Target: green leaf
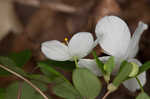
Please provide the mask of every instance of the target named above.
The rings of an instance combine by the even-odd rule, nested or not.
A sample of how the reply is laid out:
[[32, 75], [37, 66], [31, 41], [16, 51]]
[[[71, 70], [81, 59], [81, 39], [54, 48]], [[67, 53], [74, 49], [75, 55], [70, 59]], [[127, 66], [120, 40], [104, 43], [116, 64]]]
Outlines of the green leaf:
[[[39, 64], [38, 62], [38, 66], [43, 70], [41, 71], [45, 70], [43, 73], [47, 75], [52, 74], [57, 75], [55, 76], [60, 76], [61, 74], [55, 70], [55, 69], [51, 67], [47, 64], [40, 62]], [[48, 72], [45, 72], [46, 71]]]
[[32, 56], [31, 51], [27, 50], [23, 50], [25, 51], [22, 51], [18, 53], [11, 53], [8, 57], [10, 58], [15, 62], [17, 66], [21, 67], [29, 61], [31, 57]]
[[71, 71], [75, 69], [75, 65], [74, 62], [68, 61], [57, 61], [51, 60], [48, 60], [40, 62], [43, 63], [50, 65], [52, 67], [57, 67], [62, 69], [65, 70]]
[[17, 99], [17, 96], [19, 83], [14, 83], [10, 85], [9, 85], [6, 90], [6, 99]]
[[112, 55], [104, 65], [104, 71], [107, 73], [104, 75], [104, 79], [108, 84], [110, 80], [110, 76], [112, 72], [115, 65], [114, 58]]
[[149, 61], [145, 63], [139, 68], [139, 73], [137, 74], [141, 74], [143, 72], [148, 70], [149, 68], [150, 70], [150, 61]]
[[94, 50], [92, 53], [97, 64], [103, 74], [105, 74], [104, 66], [103, 62], [101, 62], [96, 54], [96, 52]]
[[124, 61], [121, 65], [121, 69], [113, 81], [113, 85], [117, 87], [126, 79], [132, 70], [132, 64], [130, 63], [125, 62], [127, 63], [125, 63]]
[[[6, 99], [17, 99], [18, 94], [18, 90], [20, 90], [21, 94], [21, 99], [44, 99], [41, 95], [34, 90], [31, 86], [24, 82], [22, 83], [16, 82], [12, 84], [7, 87], [6, 92]], [[44, 86], [40, 84], [37, 86], [42, 88], [39, 88], [43, 91], [46, 91], [47, 90], [46, 86]], [[18, 87], [21, 86], [20, 88]]]
[[0, 56], [0, 64], [10, 67], [14, 67], [13, 66], [15, 67], [16, 65], [14, 61], [13, 61], [9, 58], [4, 56]]
[[[13, 62], [15, 61], [13, 61], [9, 58], [8, 57], [0, 56], [0, 64], [1, 64], [10, 69], [24, 76], [26, 76], [26, 73], [23, 71], [24, 70], [18, 67], [15, 66], [17, 65]], [[5, 71], [5, 73], [1, 72], [4, 71], [1, 67], [0, 70], [2, 70], [0, 73], [2, 75], [6, 73], [7, 75], [11, 73]]]
[[[37, 86], [41, 91], [46, 91], [48, 88], [47, 84], [46, 84], [40, 82], [34, 81], [36, 80], [31, 80], [31, 82]], [[23, 83], [25, 83], [29, 86], [31, 87], [30, 85], [25, 82]], [[35, 90], [36, 89], [34, 89], [34, 90]], [[38, 92], [38, 94], [39, 94], [39, 93]], [[32, 89], [33, 89], [33, 88], [32, 88]]]
[[57, 78], [57, 81], [55, 80], [56, 85], [53, 87], [53, 91], [57, 96], [67, 99], [82, 99], [80, 94], [72, 85], [72, 84], [67, 82], [60, 78], [59, 81]]
[[40, 82], [47, 83], [47, 84], [52, 82], [52, 79], [49, 78], [43, 75], [37, 74], [30, 74], [26, 76], [29, 77], [27, 78]]
[[0, 69], [0, 76], [9, 76], [11, 74], [5, 70], [1, 68]]
[[66, 80], [67, 82], [67, 79], [63, 76], [65, 75], [63, 75], [50, 66], [49, 65], [42, 62], [39, 62], [38, 65], [43, 73], [48, 77], [50, 77], [50, 79], [55, 79], [56, 77], [60, 77]]
[[109, 76], [112, 72], [115, 65], [114, 58], [112, 55], [104, 65], [104, 69]]
[[95, 99], [97, 95], [98, 96], [99, 95], [101, 88], [101, 84], [99, 79], [92, 73], [87, 69], [83, 68], [78, 69], [74, 70], [73, 75], [73, 82], [75, 87], [80, 93], [84, 98], [89, 99]]
[[6, 93], [4, 88], [0, 88], [0, 99], [5, 99], [5, 93]]
[[124, 65], [128, 64], [128, 62], [124, 60], [124, 62], [123, 60], [120, 66], [119, 73], [123, 70], [124, 66]]
[[[1, 56], [0, 56], [0, 64], [5, 65], [3, 66], [10, 67], [10, 66], [13, 67], [17, 65], [11, 60], [7, 57]], [[5, 70], [1, 68], [0, 69], [0, 76], [7, 76], [11, 74], [12, 73], [10, 73]]]
[[137, 99], [150, 99], [150, 97], [144, 92], [140, 93], [136, 98]]

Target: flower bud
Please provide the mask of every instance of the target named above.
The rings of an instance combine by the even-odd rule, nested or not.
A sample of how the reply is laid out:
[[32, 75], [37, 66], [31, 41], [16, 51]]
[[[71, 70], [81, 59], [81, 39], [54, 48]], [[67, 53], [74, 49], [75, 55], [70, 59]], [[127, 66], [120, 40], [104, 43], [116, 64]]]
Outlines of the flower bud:
[[139, 70], [139, 67], [136, 63], [132, 62], [131, 61], [132, 66], [132, 70], [130, 74], [129, 73], [129, 77], [134, 77], [138, 74]]

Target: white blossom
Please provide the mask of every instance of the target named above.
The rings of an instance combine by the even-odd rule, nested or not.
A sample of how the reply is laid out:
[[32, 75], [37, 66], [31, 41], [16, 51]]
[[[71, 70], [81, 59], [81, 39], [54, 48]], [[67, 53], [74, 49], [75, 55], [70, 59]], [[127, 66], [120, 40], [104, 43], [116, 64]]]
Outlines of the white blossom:
[[45, 56], [50, 59], [59, 61], [74, 60], [74, 56], [75, 57], [78, 59], [80, 59], [88, 55], [91, 50], [92, 50], [95, 45], [95, 43], [93, 39], [93, 35], [92, 37], [91, 33], [85, 32], [80, 32], [76, 34], [75, 34], [68, 43], [68, 45], [66, 45], [63, 43], [59, 41], [55, 40], [49, 41], [45, 41], [47, 42], [42, 43], [41, 49]]
[[[114, 16], [106, 16], [100, 20], [96, 26], [96, 30], [95, 30], [97, 38], [99, 38], [99, 44], [106, 54], [109, 55], [109, 56], [100, 57], [99, 59], [104, 62], [108, 60], [110, 55], [115, 57], [115, 61], [116, 65], [113, 72], [114, 76], [116, 74], [120, 67], [120, 63], [124, 60], [126, 60], [130, 62], [133, 62], [141, 66], [141, 62], [134, 58], [136, 55], [138, 51], [139, 47], [139, 42], [142, 32], [148, 28], [147, 24], [144, 24], [144, 23], [140, 21], [137, 28], [131, 38], [131, 34], [127, 25], [123, 20], [118, 17]], [[79, 67], [83, 68], [85, 67], [89, 69], [94, 73], [99, 76], [101, 76], [101, 74], [99, 70], [95, 61], [94, 60], [86, 59], [82, 59], [78, 62], [79, 66]], [[140, 88], [135, 78], [128, 80], [123, 83], [126, 88], [133, 92]], [[139, 75], [138, 76], [138, 77], [142, 84], [143, 86], [146, 82], [146, 73], [144, 72]]]

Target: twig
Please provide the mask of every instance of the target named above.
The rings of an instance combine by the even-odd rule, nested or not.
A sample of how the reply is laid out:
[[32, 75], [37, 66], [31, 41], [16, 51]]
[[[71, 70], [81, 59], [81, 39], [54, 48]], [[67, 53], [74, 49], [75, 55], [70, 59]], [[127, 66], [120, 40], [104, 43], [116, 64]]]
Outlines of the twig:
[[13, 74], [23, 80], [36, 90], [38, 93], [42, 95], [44, 99], [48, 99], [48, 97], [35, 85], [27, 79], [22, 76], [19, 74], [6, 67], [2, 65], [0, 65], [0, 67], [9, 72]]
[[22, 83], [19, 83], [18, 93], [17, 98], [17, 99], [21, 99], [21, 95], [22, 87]]
[[108, 91], [103, 97], [102, 99], [106, 99], [111, 92], [112, 91]]

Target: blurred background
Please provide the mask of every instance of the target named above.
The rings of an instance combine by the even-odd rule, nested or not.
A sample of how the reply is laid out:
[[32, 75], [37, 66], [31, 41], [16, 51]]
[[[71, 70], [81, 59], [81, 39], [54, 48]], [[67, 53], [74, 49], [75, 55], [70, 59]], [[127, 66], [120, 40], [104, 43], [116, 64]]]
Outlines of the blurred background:
[[[36, 64], [36, 60], [37, 61], [46, 59], [45, 58], [40, 51], [40, 44], [45, 41], [50, 40], [59, 40], [63, 42], [65, 37], [70, 38], [74, 34], [81, 31], [90, 32], [94, 35], [95, 27], [96, 23], [104, 16], [111, 15], [115, 15], [120, 17], [125, 20], [128, 25], [132, 34], [135, 30], [139, 21], [143, 21], [149, 25], [150, 23], [150, 0], [0, 0], [0, 55], [6, 55], [11, 52], [17, 52], [21, 51], [25, 49], [29, 49], [32, 51], [33, 55], [32, 59], [29, 63], [24, 66], [24, 69], [29, 73]], [[141, 38], [140, 43], [140, 50], [137, 57], [143, 63], [150, 60], [150, 28], [144, 32]], [[108, 99], [133, 99], [138, 92], [134, 93], [131, 93], [121, 85], [120, 89], [109, 96]], [[11, 77], [0, 77], [0, 87], [5, 86], [17, 79], [17, 78], [13, 76]], [[144, 87], [145, 91], [150, 95], [150, 72], [147, 72], [147, 83]], [[62, 99], [55, 96], [49, 91], [52, 96], [54, 96], [53, 99]], [[102, 55], [100, 50], [95, 49], [99, 55]], [[62, 72], [67, 76], [70, 74]], [[96, 99], [100, 99], [99, 97]]]

